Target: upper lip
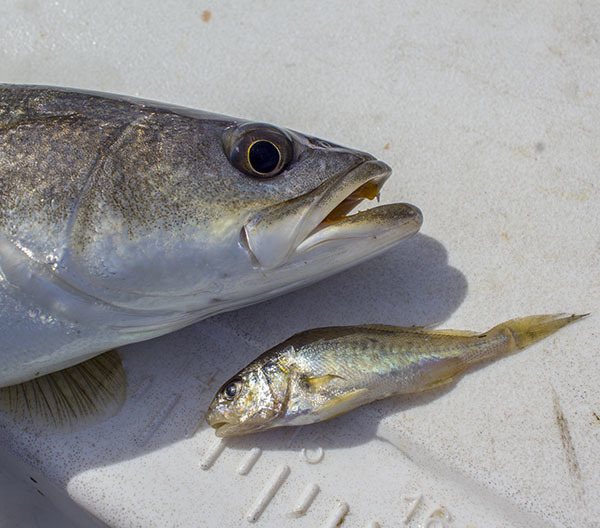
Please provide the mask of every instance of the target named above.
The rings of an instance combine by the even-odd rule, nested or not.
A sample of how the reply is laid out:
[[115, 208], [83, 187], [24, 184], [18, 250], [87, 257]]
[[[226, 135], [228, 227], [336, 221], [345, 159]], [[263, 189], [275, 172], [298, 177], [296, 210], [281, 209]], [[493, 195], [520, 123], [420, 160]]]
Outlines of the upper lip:
[[271, 268], [280, 264], [303, 242], [310, 236], [324, 227], [343, 221], [351, 211], [357, 207], [363, 200], [378, 197], [382, 187], [391, 174], [391, 168], [379, 160], [368, 160], [358, 165], [348, 172], [328, 180], [310, 192], [293, 199], [274, 205], [256, 213], [243, 228], [242, 239], [259, 264], [264, 268]]

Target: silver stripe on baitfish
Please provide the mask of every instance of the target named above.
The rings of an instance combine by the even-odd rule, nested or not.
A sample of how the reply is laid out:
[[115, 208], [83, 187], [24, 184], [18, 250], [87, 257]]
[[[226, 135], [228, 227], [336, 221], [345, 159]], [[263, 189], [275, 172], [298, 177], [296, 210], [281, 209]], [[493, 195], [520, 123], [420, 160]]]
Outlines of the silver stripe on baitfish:
[[472, 365], [497, 358], [527, 347], [584, 316], [556, 314], [531, 316], [507, 321], [483, 333], [451, 330], [435, 330], [419, 327], [401, 327], [374, 325], [323, 328], [306, 331], [294, 336], [263, 354], [223, 385], [209, 406], [206, 418], [219, 437], [241, 435], [281, 426], [304, 425], [326, 420], [368, 403], [391, 396], [425, 391], [449, 383]]

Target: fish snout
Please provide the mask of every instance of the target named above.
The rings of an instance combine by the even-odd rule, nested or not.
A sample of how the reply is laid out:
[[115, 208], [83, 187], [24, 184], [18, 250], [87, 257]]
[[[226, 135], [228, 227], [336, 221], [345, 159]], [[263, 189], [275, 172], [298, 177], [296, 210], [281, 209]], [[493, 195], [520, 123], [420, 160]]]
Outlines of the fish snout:
[[303, 195], [275, 205], [258, 212], [247, 222], [243, 229], [243, 243], [263, 269], [272, 269], [282, 264], [305, 242], [313, 235], [333, 223], [341, 225], [349, 213], [365, 200], [372, 200], [379, 197], [380, 190], [391, 174], [391, 167], [366, 153], [357, 152], [355, 156], [358, 163], [350, 170], [327, 180], [313, 190]]
[[221, 411], [218, 407], [213, 404], [212, 403], [205, 415], [205, 419], [209, 426], [215, 429], [215, 434], [218, 436], [223, 436], [219, 432], [221, 429], [226, 430], [226, 426], [230, 425], [230, 417], [227, 417], [225, 413]]
[[206, 421], [215, 431], [215, 435], [221, 438], [241, 435], [247, 433], [252, 432], [255, 428], [246, 426], [244, 423], [236, 420], [232, 417], [226, 417], [223, 413], [217, 412], [212, 412], [209, 410], [206, 415]]

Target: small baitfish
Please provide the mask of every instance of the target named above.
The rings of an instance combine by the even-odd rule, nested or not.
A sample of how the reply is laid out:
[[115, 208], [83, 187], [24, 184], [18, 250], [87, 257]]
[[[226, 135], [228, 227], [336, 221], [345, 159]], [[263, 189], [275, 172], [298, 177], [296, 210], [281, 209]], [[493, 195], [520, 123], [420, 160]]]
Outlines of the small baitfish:
[[296, 335], [266, 352], [224, 384], [210, 404], [206, 418], [219, 437], [236, 436], [281, 426], [305, 425], [329, 419], [368, 403], [391, 396], [425, 391], [449, 383], [474, 364], [494, 359], [527, 347], [584, 316], [556, 314], [531, 316], [507, 321], [483, 333], [415, 327], [406, 328], [382, 325], [334, 327], [309, 330]]
[[41, 415], [57, 422], [78, 420], [124, 398], [124, 376], [118, 356], [112, 348], [165, 334], [215, 314], [257, 302], [315, 282], [378, 254], [418, 231], [422, 221], [420, 210], [409, 204], [388, 204], [351, 214], [364, 200], [377, 198], [392, 169], [371, 155], [284, 128], [135, 98], [59, 88], [0, 84], [0, 389], [0, 407]]

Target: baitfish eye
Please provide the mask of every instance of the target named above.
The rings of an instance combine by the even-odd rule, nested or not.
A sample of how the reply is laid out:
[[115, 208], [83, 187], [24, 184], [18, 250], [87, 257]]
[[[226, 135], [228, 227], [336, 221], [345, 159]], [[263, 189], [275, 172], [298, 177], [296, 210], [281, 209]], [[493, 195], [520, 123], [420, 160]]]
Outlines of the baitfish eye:
[[241, 380], [234, 380], [229, 383], [223, 388], [222, 393], [226, 400], [233, 400], [238, 393], [241, 384]]
[[224, 150], [233, 166], [247, 175], [257, 178], [270, 178], [278, 175], [285, 169], [292, 159], [293, 155], [293, 143], [291, 137], [284, 131], [270, 125], [257, 123], [247, 123], [226, 130], [223, 137]]

